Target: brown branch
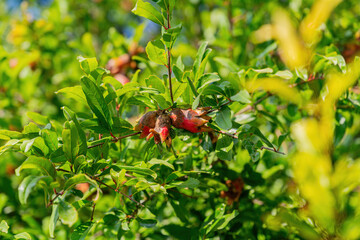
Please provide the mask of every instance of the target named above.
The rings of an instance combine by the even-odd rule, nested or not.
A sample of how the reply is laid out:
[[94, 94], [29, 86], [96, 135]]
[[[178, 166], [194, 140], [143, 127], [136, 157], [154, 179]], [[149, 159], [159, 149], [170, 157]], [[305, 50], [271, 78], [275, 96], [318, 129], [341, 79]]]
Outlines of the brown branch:
[[143, 207], [145, 206], [131, 197], [125, 194], [117, 189], [114, 188], [105, 183], [97, 178], [93, 177], [92, 177], [88, 175], [89, 177], [93, 179], [99, 183], [104, 185], [105, 186], [111, 189], [116, 192], [121, 194], [132, 201]]
[[[116, 142], [120, 140], [121, 139], [136, 135], [140, 134], [142, 132], [137, 132], [135, 133], [134, 133], [118, 137], [111, 139], [111, 142]], [[99, 143], [94, 145], [88, 146], [88, 149], [103, 145], [106, 142], [101, 142], [103, 143]]]

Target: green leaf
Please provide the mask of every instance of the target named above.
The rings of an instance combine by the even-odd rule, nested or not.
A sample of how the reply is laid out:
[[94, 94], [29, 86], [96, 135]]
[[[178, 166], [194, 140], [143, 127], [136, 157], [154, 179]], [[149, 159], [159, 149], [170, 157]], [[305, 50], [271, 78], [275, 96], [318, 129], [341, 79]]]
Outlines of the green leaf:
[[177, 172], [174, 172], [169, 175], [167, 176], [169, 177], [167, 177], [165, 182], [168, 183], [178, 178], [185, 176], [186, 175], [182, 173], [175, 171]]
[[70, 240], [85, 240], [85, 239], [87, 235], [91, 229], [93, 225], [93, 223], [91, 222], [86, 222], [88, 223], [84, 223], [78, 226], [71, 235]]
[[118, 97], [119, 97], [127, 93], [134, 92], [134, 91], [138, 91], [139, 89], [139, 84], [134, 82], [130, 82], [130, 83], [125, 84], [122, 88], [117, 90], [116, 93]]
[[250, 130], [251, 132], [257, 136], [269, 147], [274, 148], [274, 147], [270, 141], [264, 136], [258, 128], [252, 127]]
[[78, 133], [80, 146], [79, 147], [79, 155], [86, 155], [87, 149], [87, 142], [85, 133], [78, 121], [77, 116], [73, 111], [68, 108], [64, 106], [62, 108], [64, 112], [64, 114], [68, 121], [72, 120], [74, 122]]
[[147, 86], [150, 87], [157, 89], [160, 93], [165, 93], [165, 87], [163, 81], [161, 79], [154, 75], [149, 76], [146, 80], [145, 78], [145, 81]]
[[135, 219], [139, 222], [140, 226], [148, 228], [152, 228], [156, 226], [157, 222], [157, 220], [155, 219], [143, 219], [139, 217], [138, 217]]
[[166, 99], [161, 95], [153, 95], [152, 97], [158, 104], [161, 110], [162, 109], [167, 109], [172, 106], [171, 105], [167, 100], [166, 102]]
[[[97, 195], [100, 193], [100, 189], [96, 181], [93, 180], [88, 177], [87, 175], [83, 174], [78, 174], [70, 178], [65, 182], [64, 187], [64, 192], [72, 188], [76, 185], [80, 183], [89, 183], [94, 186], [97, 190]], [[96, 198], [97, 200], [98, 196]]]
[[89, 74], [98, 67], [98, 63], [95, 57], [93, 58], [85, 58], [81, 56], [80, 56], [77, 58], [80, 63], [81, 69], [87, 74]]
[[277, 76], [281, 78], [289, 80], [289, 79], [293, 78], [293, 76], [292, 72], [288, 70], [283, 70], [285, 71], [279, 71], [275, 73], [275, 76]]
[[197, 97], [199, 95], [196, 89], [192, 80], [188, 77], [187, 76], [188, 83], [191, 90], [194, 96]]
[[55, 232], [56, 224], [59, 218], [59, 205], [57, 204], [53, 204], [52, 209], [52, 213], [50, 218], [49, 229], [49, 234], [51, 238], [55, 238]]
[[120, 171], [121, 169], [125, 169], [125, 170], [133, 172], [141, 175], [145, 175], [152, 176], [154, 178], [158, 177], [157, 176], [157, 174], [152, 170], [148, 168], [137, 167], [131, 166], [127, 166], [116, 164], [117, 165], [112, 165], [112, 168], [117, 171]]
[[56, 177], [56, 171], [54, 167], [51, 162], [47, 159], [42, 157], [30, 156], [22, 163], [22, 165], [16, 169], [16, 174], [19, 176], [22, 170], [27, 169], [36, 169], [43, 173], [44, 175], [51, 176], [54, 180]]
[[40, 125], [45, 125], [49, 123], [48, 117], [47, 117], [35, 112], [27, 112], [27, 114], [26, 115], [32, 120], [36, 123]]
[[16, 139], [11, 139], [13, 140], [10, 140], [4, 145], [0, 147], [0, 156], [8, 151], [10, 151], [16, 144], [21, 143], [21, 141]]
[[116, 184], [117, 187], [121, 185], [125, 182], [126, 182], [126, 178], [125, 175], [126, 171], [127, 170], [123, 169], [119, 172], [116, 172], [112, 167], [110, 170], [110, 174], [113, 180]]
[[204, 54], [203, 57], [203, 58], [199, 67], [195, 75], [195, 83], [197, 83], [199, 79], [203, 74], [205, 70], [206, 65], [210, 54], [212, 51], [212, 49], [206, 49]]
[[187, 215], [184, 213], [188, 213], [184, 208], [183, 204], [181, 204], [180, 200], [178, 204], [177, 201], [171, 200], [170, 199], [170, 203], [174, 210], [176, 215], [181, 221], [185, 223], [188, 222]]
[[239, 102], [243, 104], [247, 104], [251, 103], [251, 98], [249, 94], [246, 90], [241, 90], [240, 92], [230, 98], [233, 101]]
[[9, 226], [8, 225], [6, 221], [4, 220], [2, 220], [0, 224], [0, 232], [7, 233], [8, 233]]
[[203, 60], [206, 48], [208, 44], [208, 42], [202, 42], [200, 46], [196, 55], [196, 57], [193, 66], [193, 72], [195, 78], [198, 74], [200, 67], [201, 63]]
[[77, 130], [74, 122], [72, 121], [68, 122], [68, 121], [64, 123], [64, 128], [62, 132], [63, 146], [63, 151], [67, 159], [72, 164], [79, 153], [79, 139]]
[[0, 140], [6, 140], [15, 139], [19, 139], [23, 138], [23, 134], [19, 132], [7, 130], [0, 130]]
[[98, 119], [100, 125], [108, 130], [111, 130], [112, 124], [112, 120], [108, 107], [102, 94], [100, 90], [93, 81], [92, 81], [87, 77], [83, 76], [81, 79], [81, 85], [84, 93], [86, 97], [88, 103], [91, 109], [94, 113]]
[[286, 133], [281, 135], [280, 135], [278, 139], [278, 147], [279, 149], [281, 145], [286, 138], [289, 134], [290, 133]]
[[232, 149], [234, 144], [232, 138], [231, 138], [228, 136], [226, 136], [222, 135], [218, 140], [217, 144], [216, 145], [216, 154], [220, 159], [224, 160], [228, 160], [228, 161], [232, 160]]
[[223, 89], [218, 86], [214, 85], [205, 85], [207, 86], [201, 89], [202, 90], [201, 94], [204, 95], [225, 95], [224, 91], [223, 90]]
[[61, 93], [61, 94], [65, 95], [65, 97], [74, 99], [77, 102], [79, 102], [83, 104], [83, 105], [87, 105], [86, 97], [83, 91], [82, 92], [82, 87], [79, 85], [72, 87], [68, 87], [61, 89], [55, 93], [57, 94]]
[[45, 143], [50, 150], [50, 152], [53, 152], [58, 149], [58, 140], [57, 133], [48, 129], [42, 129], [41, 131], [41, 135], [45, 142]]
[[83, 200], [81, 200], [77, 201], [71, 204], [78, 210], [83, 207], [89, 207], [93, 205], [92, 202], [93, 201]]
[[30, 234], [26, 232], [24, 232], [14, 235], [15, 240], [16, 239], [27, 240], [31, 240], [32, 238]]
[[40, 128], [35, 124], [31, 122], [29, 124], [25, 126], [23, 132], [21, 133], [26, 134], [30, 137], [28, 138], [32, 138], [34, 136], [38, 136], [39, 134], [39, 132]]
[[174, 166], [168, 162], [164, 160], [156, 159], [152, 159], [147, 163], [151, 165], [150, 167], [154, 166], [155, 165], [162, 165], [166, 166], [171, 169], [174, 170], [175, 170]]
[[145, 17], [146, 18], [162, 26], [165, 26], [164, 18], [163, 17], [159, 11], [149, 3], [145, 2], [141, 0], [138, 0], [135, 6], [132, 10], [133, 13], [139, 16]]
[[60, 198], [59, 197], [59, 201], [55, 204], [58, 204], [59, 206], [59, 217], [62, 223], [69, 226], [70, 227], [74, 224], [75, 224], [78, 219], [78, 214], [74, 206], [66, 202]]
[[54, 163], [63, 163], [67, 161], [67, 159], [63, 150], [63, 147], [62, 146], [58, 148], [58, 149], [51, 153], [50, 158], [50, 160]]
[[198, 95], [195, 99], [192, 104], [192, 109], [197, 109], [198, 105], [199, 106], [201, 98], [201, 95]]
[[200, 183], [200, 181], [194, 178], [189, 177], [185, 182], [181, 182], [180, 184], [176, 184], [178, 188], [186, 188], [193, 189], [198, 187]]
[[220, 81], [221, 80], [218, 74], [216, 73], [205, 73], [207, 74], [203, 74], [198, 80], [197, 87], [198, 87], [198, 91], [201, 92], [201, 89], [205, 88], [208, 85], [214, 82]]
[[153, 108], [157, 108], [157, 107], [152, 101], [152, 100], [145, 96], [141, 95], [135, 95], [137, 96], [132, 96], [132, 97], [128, 99], [127, 104], [132, 105], [139, 105], [148, 107]]
[[183, 81], [182, 82], [183, 76], [183, 71], [181, 69], [180, 70], [178, 66], [174, 65], [173, 66], [172, 70], [174, 74], [176, 79], [177, 79], [177, 81], [182, 83]]
[[75, 173], [78, 173], [84, 166], [85, 163], [86, 165], [86, 157], [84, 155], [80, 155], [77, 157], [76, 158], [74, 162], [74, 167]]
[[31, 175], [26, 177], [25, 177], [23, 181], [21, 183], [18, 188], [19, 196], [19, 200], [21, 204], [25, 204], [27, 203], [27, 199], [30, 194], [39, 181], [43, 181], [45, 184], [46, 185], [50, 185], [51, 181], [51, 177], [47, 176], [35, 176]]
[[177, 38], [181, 31], [182, 27], [182, 26], [180, 23], [179, 25], [172, 27], [166, 30], [165, 31], [162, 36], [164, 42], [167, 47], [167, 48], [171, 49], [173, 46]]
[[210, 223], [211, 225], [206, 226], [206, 235], [208, 235], [213, 232], [217, 230], [220, 230], [225, 228], [229, 223], [232, 219], [233, 219], [239, 214], [237, 210], [234, 210], [232, 213], [221, 216], [221, 218], [219, 218], [215, 221], [211, 221]]
[[161, 65], [167, 65], [167, 58], [164, 44], [163, 43], [161, 40], [155, 40], [149, 42], [146, 47], [146, 52], [149, 59], [154, 62]]
[[175, 102], [179, 97], [181, 97], [184, 92], [185, 91], [187, 87], [187, 83], [173, 82], [173, 90], [174, 98]]
[[231, 116], [231, 112], [229, 108], [227, 107], [225, 107], [221, 109], [221, 110], [217, 112], [216, 116], [215, 121], [218, 125], [221, 128], [227, 130], [231, 128], [232, 126]]

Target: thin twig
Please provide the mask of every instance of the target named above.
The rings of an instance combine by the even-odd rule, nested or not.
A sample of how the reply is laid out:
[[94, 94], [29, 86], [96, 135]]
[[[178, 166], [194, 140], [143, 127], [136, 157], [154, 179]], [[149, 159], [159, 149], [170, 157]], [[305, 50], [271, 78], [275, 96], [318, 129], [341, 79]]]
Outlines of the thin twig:
[[229, 133], [224, 131], [221, 131], [213, 129], [214, 131], [221, 134], [226, 135], [233, 138], [238, 139], [238, 138], [239, 137], [234, 134]]
[[56, 171], [60, 171], [68, 173], [73, 173], [67, 170], [58, 168], [57, 170], [56, 168]]
[[286, 154], [282, 152], [280, 152], [277, 150], [273, 148], [270, 148], [262, 146], [260, 149], [263, 150], [264, 149], [275, 152], [276, 153], [284, 155]]
[[219, 110], [223, 107], [233, 102], [233, 101], [229, 99], [229, 101], [224, 103], [218, 107], [210, 110], [206, 113], [208, 114], [217, 110]]
[[90, 177], [99, 183], [102, 184], [107, 187], [113, 190], [114, 191], [119, 193], [126, 197], [132, 201], [143, 207], [145, 206], [131, 197], [116, 189], [110, 186], [97, 178], [96, 178], [89, 176]]
[[59, 196], [64, 194], [64, 193], [63, 189], [62, 191], [56, 193], [55, 197], [52, 199], [50, 201], [47, 205], [47, 207], [50, 207], [53, 203]]
[[293, 88], [300, 85], [311, 82], [316, 80], [320, 80], [324, 79], [320, 77], [318, 78], [313, 77], [315, 78], [310, 78], [309, 80], [300, 82], [298, 83], [290, 84], [289, 87], [292, 88]]
[[94, 203], [92, 209], [93, 207], [90, 221], [91, 223], [93, 220], [95, 209], [96, 203]]
[[[134, 133], [118, 137], [111, 139], [111, 142], [116, 142], [120, 140], [121, 139], [136, 135], [140, 134], [142, 132], [136, 132]], [[99, 143], [94, 145], [88, 146], [88, 149], [103, 145], [106, 142], [101, 142], [103, 143]]]
[[171, 145], [171, 149], [176, 159], [178, 159], [178, 155], [177, 155], [175, 150], [173, 146], [174, 145]]

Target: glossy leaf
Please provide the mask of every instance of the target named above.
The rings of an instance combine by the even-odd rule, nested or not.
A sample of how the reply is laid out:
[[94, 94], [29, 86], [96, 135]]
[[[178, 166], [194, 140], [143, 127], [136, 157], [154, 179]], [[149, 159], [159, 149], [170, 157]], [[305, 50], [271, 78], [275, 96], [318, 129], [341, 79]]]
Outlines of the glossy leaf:
[[165, 47], [161, 40], [155, 40], [149, 42], [146, 47], [146, 52], [149, 59], [154, 62], [161, 65], [167, 65], [167, 58], [165, 50]]
[[25, 169], [35, 169], [40, 171], [43, 175], [50, 176], [54, 179], [56, 178], [56, 171], [54, 167], [51, 162], [47, 159], [42, 157], [30, 156], [16, 169], [16, 174], [19, 175]]
[[145, 17], [146, 18], [162, 26], [166, 26], [165, 25], [163, 17], [159, 11], [149, 3], [145, 2], [142, 0], [137, 0], [137, 2], [135, 6], [132, 10], [133, 13], [139, 16]]
[[26, 204], [27, 202], [27, 200], [30, 194], [38, 183], [39, 181], [43, 181], [47, 186], [52, 181], [51, 177], [47, 176], [36, 176], [30, 175], [23, 179], [23, 180], [19, 186], [18, 188], [19, 196], [19, 200], [21, 204]]
[[100, 90], [93, 81], [92, 81], [88, 78], [84, 76], [84, 77], [81, 78], [81, 85], [84, 93], [86, 97], [88, 103], [91, 109], [94, 113], [98, 119], [100, 125], [105, 128], [109, 130], [111, 130], [112, 124], [112, 120], [108, 107], [102, 94]]

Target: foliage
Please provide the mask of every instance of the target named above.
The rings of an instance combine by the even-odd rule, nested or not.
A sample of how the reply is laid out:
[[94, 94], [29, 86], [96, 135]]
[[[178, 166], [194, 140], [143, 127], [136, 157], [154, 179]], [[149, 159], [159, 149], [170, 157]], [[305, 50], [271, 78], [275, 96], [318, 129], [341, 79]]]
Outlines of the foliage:
[[[360, 59], [356, 55], [360, 45], [360, 3], [355, 0], [230, 1], [178, 1], [172, 0], [144, 1], [75, 1], [55, 0], [49, 2], [25, 1], [10, 14], [5, 14], [6, 4], [0, 3], [1, 56], [0, 77], [0, 142], [0, 237], [6, 239], [165, 239], [356, 239], [360, 238], [359, 221], [360, 197], [358, 193], [360, 165], [358, 158], [359, 132], [359, 93]], [[166, 139], [158, 132], [160, 115], [171, 118]], [[194, 125], [174, 124], [175, 109], [180, 109]], [[145, 130], [145, 120], [135, 120], [154, 110], [156, 125]]]

